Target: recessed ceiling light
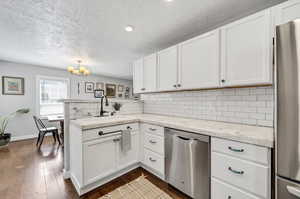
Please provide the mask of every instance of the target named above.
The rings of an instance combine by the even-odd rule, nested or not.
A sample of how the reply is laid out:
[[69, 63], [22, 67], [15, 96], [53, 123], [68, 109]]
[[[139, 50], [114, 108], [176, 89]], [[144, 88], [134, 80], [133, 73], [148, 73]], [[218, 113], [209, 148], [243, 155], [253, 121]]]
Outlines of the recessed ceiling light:
[[128, 32], [132, 32], [134, 29], [134, 27], [130, 25], [129, 25], [125, 27], [125, 30]]
[[166, 2], [173, 2], [173, 0], [163, 0]]

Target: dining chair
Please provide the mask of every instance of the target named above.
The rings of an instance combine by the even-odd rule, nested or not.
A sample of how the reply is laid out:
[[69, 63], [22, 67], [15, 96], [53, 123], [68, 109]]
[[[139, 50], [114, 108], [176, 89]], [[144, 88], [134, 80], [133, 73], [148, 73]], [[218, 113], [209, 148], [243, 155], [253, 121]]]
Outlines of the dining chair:
[[57, 138], [58, 141], [60, 145], [61, 143], [59, 136], [58, 129], [57, 127], [46, 127], [46, 126], [42, 121], [42, 120], [35, 116], [33, 116], [34, 121], [37, 127], [39, 132], [37, 141], [36, 146], [37, 144], [39, 149], [43, 143], [44, 137], [47, 133], [52, 133], [54, 141], [55, 143]]

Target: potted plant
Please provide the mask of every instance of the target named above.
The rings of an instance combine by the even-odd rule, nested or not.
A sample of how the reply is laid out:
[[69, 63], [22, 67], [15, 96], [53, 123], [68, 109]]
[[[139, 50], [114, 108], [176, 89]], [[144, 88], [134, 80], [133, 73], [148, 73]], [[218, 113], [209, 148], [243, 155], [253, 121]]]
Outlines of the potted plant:
[[5, 133], [6, 128], [10, 119], [11, 119], [17, 115], [20, 114], [25, 114], [29, 112], [31, 110], [29, 109], [25, 108], [23, 109], [19, 109], [15, 112], [8, 114], [9, 115], [0, 116], [0, 147], [7, 145], [10, 142], [11, 138], [11, 134], [9, 133]]
[[122, 106], [122, 104], [117, 102], [115, 102], [115, 104], [114, 102], [112, 106], [116, 112], [120, 111], [120, 110]]

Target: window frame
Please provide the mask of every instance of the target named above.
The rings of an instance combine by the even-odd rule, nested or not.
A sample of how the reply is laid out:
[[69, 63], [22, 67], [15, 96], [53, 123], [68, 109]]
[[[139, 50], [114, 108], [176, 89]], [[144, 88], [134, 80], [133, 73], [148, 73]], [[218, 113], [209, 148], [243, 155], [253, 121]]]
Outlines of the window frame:
[[36, 78], [36, 115], [41, 118], [47, 118], [48, 116], [52, 116], [56, 114], [46, 115], [40, 115], [40, 93], [40, 80], [44, 79], [55, 80], [66, 81], [67, 83], [67, 98], [70, 98], [70, 79], [68, 78], [61, 77], [47, 76], [41, 75], [37, 75]]

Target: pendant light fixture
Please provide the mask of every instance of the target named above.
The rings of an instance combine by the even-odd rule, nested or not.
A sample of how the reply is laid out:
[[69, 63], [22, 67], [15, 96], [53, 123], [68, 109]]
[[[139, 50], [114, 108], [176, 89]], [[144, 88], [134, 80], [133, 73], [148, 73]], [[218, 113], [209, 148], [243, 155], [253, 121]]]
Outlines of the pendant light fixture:
[[78, 66], [76, 67], [70, 66], [67, 68], [68, 72], [69, 72], [75, 75], [90, 75], [91, 73], [86, 67], [82, 66], [81, 65], [82, 61], [80, 60], [76, 61], [78, 62]]

